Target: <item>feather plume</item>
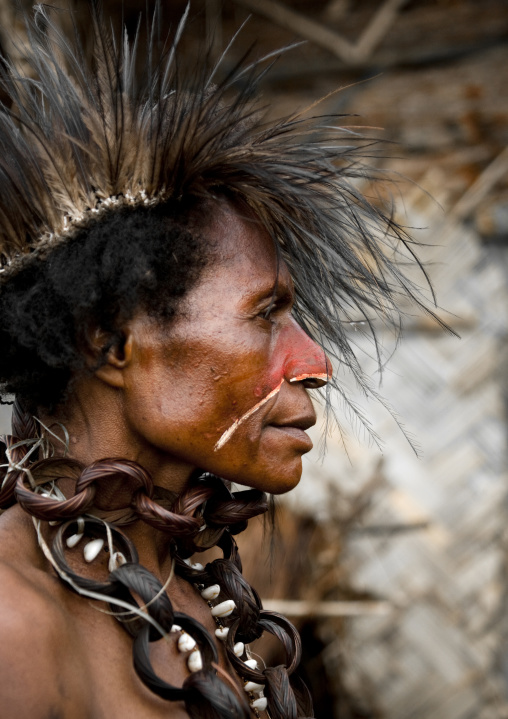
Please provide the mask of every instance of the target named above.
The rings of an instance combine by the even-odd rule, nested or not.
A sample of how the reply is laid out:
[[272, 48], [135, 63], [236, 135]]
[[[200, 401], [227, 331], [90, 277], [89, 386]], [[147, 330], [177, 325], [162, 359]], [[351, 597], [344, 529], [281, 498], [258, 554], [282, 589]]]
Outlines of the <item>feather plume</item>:
[[[413, 242], [388, 212], [367, 200], [358, 190], [358, 180], [379, 180], [364, 162], [373, 153], [372, 140], [339, 125], [340, 118], [294, 115], [269, 122], [256, 99], [263, 75], [274, 54], [258, 61], [244, 60], [223, 71], [224, 53], [216, 65], [203, 61], [199, 67], [185, 67], [178, 54], [178, 43], [185, 29], [186, 13], [165, 49], [156, 55], [159, 10], [153, 17], [142, 79], [137, 72], [138, 36], [115, 38], [94, 2], [89, 5], [93, 49], [90, 63], [75, 26], [73, 36], [66, 37], [48, 9], [40, 4], [27, 22], [29, 76], [21, 73], [5, 57], [0, 64], [0, 81], [13, 105], [0, 107], [0, 287], [27, 263], [44, 261], [54, 246], [72, 236], [74, 231], [127, 203], [183, 202], [192, 197], [212, 197], [225, 191], [251, 207], [277, 244], [293, 275], [297, 297], [296, 313], [300, 322], [341, 365], [347, 365], [362, 387], [368, 387], [347, 331], [349, 321], [362, 321], [375, 338], [375, 323], [400, 326], [399, 299], [407, 298], [430, 312], [420, 290], [404, 275], [404, 265], [417, 262]], [[423, 283], [428, 280], [421, 265]]]

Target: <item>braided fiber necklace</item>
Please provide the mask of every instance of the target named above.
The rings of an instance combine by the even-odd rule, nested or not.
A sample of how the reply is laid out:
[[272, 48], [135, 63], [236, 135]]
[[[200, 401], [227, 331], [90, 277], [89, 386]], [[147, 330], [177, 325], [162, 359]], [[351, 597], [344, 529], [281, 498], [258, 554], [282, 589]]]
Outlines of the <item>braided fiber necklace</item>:
[[[297, 631], [289, 621], [280, 615], [263, 609], [259, 596], [244, 578], [234, 535], [245, 529], [248, 519], [267, 510], [266, 497], [255, 489], [233, 494], [222, 480], [209, 474], [196, 478], [192, 487], [176, 498], [153, 486], [151, 478], [142, 466], [126, 460], [102, 460], [84, 468], [71, 460], [48, 456], [41, 437], [27, 437], [21, 426], [13, 421], [13, 436], [3, 437], [5, 461], [0, 491], [1, 508], [5, 508], [16, 501], [32, 516], [42, 551], [61, 579], [75, 593], [108, 603], [111, 613], [132, 638], [133, 665], [141, 681], [161, 698], [171, 701], [183, 701], [191, 719], [246, 719], [265, 711], [270, 719], [296, 719], [312, 716], [312, 705], [308, 691], [295, 672], [301, 657], [301, 642]], [[166, 589], [174, 570], [176, 574], [191, 584], [209, 606], [216, 625], [215, 636], [222, 642], [229, 662], [240, 678], [244, 691], [236, 691], [220, 678], [217, 647], [211, 634], [193, 617], [174, 610]], [[139, 519], [166, 533], [173, 570], [165, 586], [139, 562], [135, 545], [115, 524], [129, 524]], [[189, 673], [181, 687], [171, 685], [155, 674], [150, 657], [150, 644], [170, 635], [177, 637], [178, 650], [185, 656]], [[97, 483], [114, 477], [134, 484], [130, 506], [116, 513], [112, 522], [99, 515], [93, 504]], [[281, 640], [286, 656], [285, 664], [260, 670], [248, 647], [266, 631]], [[104, 548], [109, 552], [108, 575], [101, 581], [82, 576], [70, 568], [65, 553], [82, 542], [85, 562], [92, 563]], [[220, 547], [223, 556], [204, 565], [189, 562], [191, 555], [214, 546]], [[73, 497], [64, 497], [54, 480], [64, 476], [76, 479]], [[41, 530], [42, 522], [49, 522], [58, 528], [49, 547]], [[46, 457], [34, 462], [38, 451]], [[34, 426], [24, 418], [24, 429]]]

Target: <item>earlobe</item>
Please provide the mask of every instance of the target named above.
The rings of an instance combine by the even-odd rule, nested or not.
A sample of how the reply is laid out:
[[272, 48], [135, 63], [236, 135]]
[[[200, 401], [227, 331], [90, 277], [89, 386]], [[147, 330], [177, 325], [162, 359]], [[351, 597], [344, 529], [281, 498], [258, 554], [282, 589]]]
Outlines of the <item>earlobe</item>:
[[107, 353], [104, 362], [95, 372], [96, 376], [108, 385], [119, 388], [124, 387], [124, 371], [130, 364], [132, 357], [133, 336], [131, 331], [122, 333], [121, 339], [112, 346]]

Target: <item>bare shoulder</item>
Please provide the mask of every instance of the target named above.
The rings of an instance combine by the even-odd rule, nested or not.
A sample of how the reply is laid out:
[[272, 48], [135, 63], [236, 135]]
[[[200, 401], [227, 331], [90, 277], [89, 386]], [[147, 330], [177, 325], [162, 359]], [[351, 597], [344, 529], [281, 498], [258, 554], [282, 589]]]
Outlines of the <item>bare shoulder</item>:
[[81, 719], [88, 716], [83, 685], [86, 678], [83, 674], [78, 649], [75, 645], [71, 621], [50, 591], [51, 585], [37, 579], [37, 569], [32, 575], [10, 561], [0, 559], [0, 698], [2, 706], [2, 716], [24, 719]]

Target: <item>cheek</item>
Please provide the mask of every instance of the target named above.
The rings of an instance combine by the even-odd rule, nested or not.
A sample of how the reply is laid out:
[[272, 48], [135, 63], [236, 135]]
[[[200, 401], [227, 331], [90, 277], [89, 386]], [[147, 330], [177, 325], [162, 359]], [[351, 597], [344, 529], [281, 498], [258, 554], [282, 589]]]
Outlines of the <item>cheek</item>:
[[270, 391], [270, 379], [267, 373], [268, 352], [266, 347], [245, 347], [236, 342], [225, 343], [223, 338], [220, 346], [214, 345], [213, 351], [199, 343], [187, 341], [176, 351], [167, 352], [145, 363], [133, 384], [129, 414], [138, 425], [145, 424], [144, 433], [154, 444], [183, 447], [209, 444], [212, 449], [225, 429]]
[[145, 348], [130, 379], [127, 395], [129, 417], [147, 437], [152, 436], [155, 444], [156, 436], [160, 439], [165, 433], [169, 440], [170, 435], [177, 437], [183, 434], [184, 427], [193, 421], [206, 410], [210, 402], [211, 389], [218, 384], [209, 370], [209, 364], [202, 350], [197, 352], [181, 343], [172, 342], [170, 348], [164, 347], [161, 342], [158, 348]]

